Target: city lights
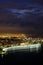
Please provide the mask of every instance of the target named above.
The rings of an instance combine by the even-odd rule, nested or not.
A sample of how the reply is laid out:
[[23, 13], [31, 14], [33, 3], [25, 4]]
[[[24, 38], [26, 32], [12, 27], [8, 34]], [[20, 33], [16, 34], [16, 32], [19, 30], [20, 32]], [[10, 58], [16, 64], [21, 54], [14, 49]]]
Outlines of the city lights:
[[34, 50], [38, 51], [41, 47], [41, 44], [43, 44], [43, 38], [32, 38], [32, 35], [31, 37], [27, 35], [29, 34], [1, 34], [0, 37], [0, 52], [1, 50], [0, 54], [4, 53], [2, 54], [4, 54], [8, 51], [13, 50], [11, 51], [20, 50], [27, 50], [31, 52]]

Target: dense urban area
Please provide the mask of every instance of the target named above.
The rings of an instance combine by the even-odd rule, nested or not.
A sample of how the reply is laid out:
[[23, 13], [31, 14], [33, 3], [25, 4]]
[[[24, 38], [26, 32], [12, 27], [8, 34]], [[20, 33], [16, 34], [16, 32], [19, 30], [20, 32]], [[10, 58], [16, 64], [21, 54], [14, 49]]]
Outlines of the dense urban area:
[[1, 34], [0, 37], [0, 54], [3, 48], [6, 48], [16, 46], [23, 46], [31, 44], [35, 44], [39, 43], [42, 44], [43, 42], [43, 38], [33, 38], [30, 36], [27, 35], [29, 34]]
[[5, 35], [0, 35], [0, 47], [7, 47], [17, 45], [27, 45], [31, 43], [34, 44], [39, 43], [43, 43], [43, 38], [35, 38], [29, 37], [25, 34], [3, 34]]

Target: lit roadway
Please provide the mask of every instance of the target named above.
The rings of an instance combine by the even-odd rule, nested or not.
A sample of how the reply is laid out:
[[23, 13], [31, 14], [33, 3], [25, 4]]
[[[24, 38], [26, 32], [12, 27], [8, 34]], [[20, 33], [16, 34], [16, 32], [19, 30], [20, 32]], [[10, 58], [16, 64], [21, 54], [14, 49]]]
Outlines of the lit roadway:
[[39, 43], [35, 44], [31, 44], [22, 46], [16, 46], [5, 48], [3, 48], [2, 52], [5, 53], [11, 52], [12, 54], [12, 52], [21, 51], [29, 51], [27, 52], [31, 51], [29, 52], [37, 51], [41, 48], [41, 44]]

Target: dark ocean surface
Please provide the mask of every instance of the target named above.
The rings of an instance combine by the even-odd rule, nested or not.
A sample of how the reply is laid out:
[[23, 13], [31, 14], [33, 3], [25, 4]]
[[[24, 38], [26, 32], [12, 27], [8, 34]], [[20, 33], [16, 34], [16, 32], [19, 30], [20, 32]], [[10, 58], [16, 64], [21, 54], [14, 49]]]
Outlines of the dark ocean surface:
[[40, 65], [38, 64], [43, 63], [43, 48], [41, 48], [40, 52], [35, 53], [37, 52], [20, 52], [10, 53], [6, 55], [2, 56], [4, 57], [2, 59], [0, 54], [1, 63], [6, 64], [10, 64], [14, 65], [15, 64], [16, 65], [21, 64], [19, 65], [24, 64], [28, 65], [29, 63], [29, 65], [32, 64], [32, 65], [35, 64], [33, 65], [37, 64]]

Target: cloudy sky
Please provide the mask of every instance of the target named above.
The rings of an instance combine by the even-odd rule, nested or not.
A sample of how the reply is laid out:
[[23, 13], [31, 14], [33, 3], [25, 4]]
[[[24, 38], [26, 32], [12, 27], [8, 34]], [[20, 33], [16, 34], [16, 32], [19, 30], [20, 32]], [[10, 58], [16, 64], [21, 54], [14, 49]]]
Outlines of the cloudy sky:
[[14, 32], [12, 33], [16, 32], [20, 32], [25, 33], [25, 32], [30, 33], [34, 32], [37, 33], [35, 32], [42, 33], [43, 33], [43, 0], [0, 0], [0, 32]]

